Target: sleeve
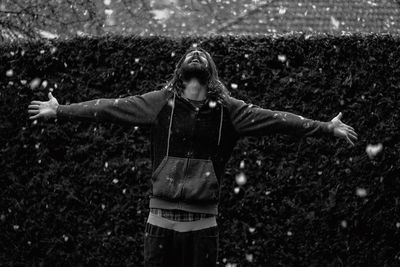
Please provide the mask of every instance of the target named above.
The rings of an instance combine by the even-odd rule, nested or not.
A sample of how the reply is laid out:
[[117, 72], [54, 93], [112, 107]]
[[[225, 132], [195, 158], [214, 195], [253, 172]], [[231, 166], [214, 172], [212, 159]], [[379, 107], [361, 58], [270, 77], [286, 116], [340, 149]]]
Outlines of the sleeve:
[[331, 122], [324, 122], [307, 119], [301, 116], [292, 113], [265, 109], [255, 105], [245, 103], [244, 101], [229, 97], [230, 103], [230, 117], [233, 125], [239, 136], [260, 136], [273, 133], [279, 133], [303, 136], [317, 136], [325, 134], [333, 134], [330, 126]]
[[162, 107], [167, 103], [167, 90], [158, 90], [139, 95], [131, 96], [123, 98], [109, 99], [98, 99], [67, 105], [59, 105], [56, 112], [57, 114], [57, 118], [72, 119], [83, 121], [110, 122], [120, 124], [149, 125], [153, 123]]

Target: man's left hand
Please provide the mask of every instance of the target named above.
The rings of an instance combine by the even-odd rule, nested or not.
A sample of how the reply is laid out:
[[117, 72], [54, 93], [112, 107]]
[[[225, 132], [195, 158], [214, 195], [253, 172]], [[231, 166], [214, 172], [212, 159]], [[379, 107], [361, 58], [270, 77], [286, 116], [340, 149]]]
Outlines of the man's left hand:
[[342, 113], [340, 112], [336, 117], [331, 120], [331, 125], [329, 126], [332, 130], [335, 136], [340, 138], [347, 139], [345, 140], [353, 146], [354, 146], [354, 142], [357, 141], [358, 137], [357, 133], [355, 132], [353, 127], [350, 126], [345, 124], [340, 120], [342, 117]]

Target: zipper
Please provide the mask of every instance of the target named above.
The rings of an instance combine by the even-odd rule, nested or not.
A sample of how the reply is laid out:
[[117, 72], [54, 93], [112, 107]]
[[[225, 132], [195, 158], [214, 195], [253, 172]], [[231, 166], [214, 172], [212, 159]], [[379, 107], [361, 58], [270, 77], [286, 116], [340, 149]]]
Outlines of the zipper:
[[[184, 171], [182, 187], [181, 189], [180, 196], [179, 198], [182, 199], [184, 186], [187, 179], [187, 172], [189, 164], [190, 158], [187, 157], [186, 160], [186, 166]], [[191, 139], [193, 139], [193, 136], [197, 120], [199, 111], [199, 108], [196, 107], [195, 110], [194, 124], [191, 131]], [[191, 141], [190, 151], [194, 150], [193, 149], [193, 141]], [[193, 154], [190, 155], [193, 156]], [[191, 104], [190, 101], [189, 103]]]
[[189, 163], [190, 158], [186, 158], [186, 167], [185, 167], [182, 185], [179, 199], [182, 199], [184, 186], [185, 182], [187, 179], [187, 171]]

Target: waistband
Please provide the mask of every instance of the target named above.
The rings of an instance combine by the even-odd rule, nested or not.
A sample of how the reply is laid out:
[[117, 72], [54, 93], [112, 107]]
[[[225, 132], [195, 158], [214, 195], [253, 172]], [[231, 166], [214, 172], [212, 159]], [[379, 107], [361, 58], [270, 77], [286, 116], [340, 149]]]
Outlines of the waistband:
[[209, 214], [218, 215], [218, 203], [212, 204], [201, 205], [197, 204], [191, 204], [183, 202], [175, 202], [162, 199], [154, 197], [153, 196], [150, 200], [149, 206], [150, 208], [169, 209], [176, 209], [181, 210], [198, 213], [205, 213]]
[[149, 213], [149, 217], [148, 218], [147, 223], [160, 227], [167, 229], [173, 230], [179, 232], [184, 232], [195, 231], [204, 229], [217, 226], [216, 217], [212, 217], [199, 220], [190, 222], [182, 222], [169, 220], [165, 218]]

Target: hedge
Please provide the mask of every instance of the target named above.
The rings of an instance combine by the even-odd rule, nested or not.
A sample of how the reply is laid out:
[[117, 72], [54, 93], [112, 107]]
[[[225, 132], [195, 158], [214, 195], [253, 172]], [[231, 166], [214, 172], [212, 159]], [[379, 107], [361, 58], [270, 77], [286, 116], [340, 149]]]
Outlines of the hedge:
[[[307, 35], [287, 35], [283, 36], [225, 36], [172, 38], [162, 37], [117, 37], [81, 38], [45, 42], [0, 44], [0, 52], [0, 115], [1, 119], [0, 132], [0, 193], [0, 263], [5, 266], [141, 266], [143, 261], [143, 232], [148, 213], [148, 198], [150, 191], [150, 163], [149, 129], [111, 124], [54, 120], [31, 122], [26, 108], [32, 100], [46, 101], [49, 88], [61, 104], [74, 103], [99, 98], [114, 98], [137, 94], [161, 88], [171, 76], [177, 61], [189, 47], [195, 44], [208, 50], [215, 59], [221, 77], [233, 96], [269, 109], [289, 111], [309, 118], [327, 121], [343, 111], [343, 121], [356, 129], [359, 139], [354, 148], [333, 137], [307, 138], [279, 135], [242, 139], [235, 148], [223, 180], [218, 222], [220, 231], [219, 266], [234, 264], [238, 266], [400, 266], [400, 219], [399, 142], [400, 38], [388, 35], [311, 36]], [[365, 151], [367, 145], [383, 143], [383, 151], [374, 158], [369, 158]], [[235, 194], [235, 175], [244, 171], [248, 181]]]

